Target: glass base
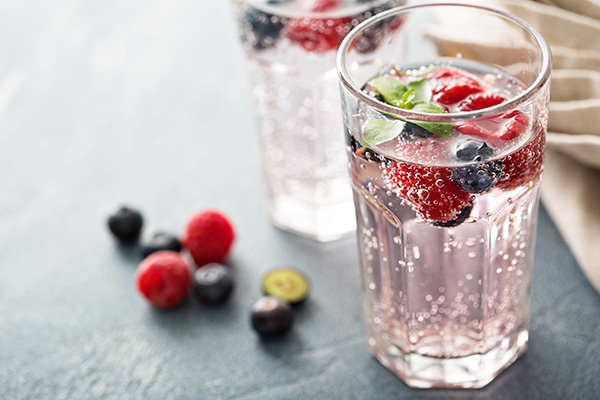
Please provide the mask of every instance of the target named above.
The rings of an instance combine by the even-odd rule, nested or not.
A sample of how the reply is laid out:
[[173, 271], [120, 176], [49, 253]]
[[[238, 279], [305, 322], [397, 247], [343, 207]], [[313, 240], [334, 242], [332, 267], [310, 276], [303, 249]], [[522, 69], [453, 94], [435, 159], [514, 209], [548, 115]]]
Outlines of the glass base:
[[368, 340], [369, 348], [378, 361], [397, 376], [409, 386], [416, 388], [483, 388], [527, 350], [528, 333], [526, 329], [503, 339], [494, 347], [485, 353], [453, 358], [444, 358], [434, 357], [413, 353], [405, 353], [398, 347], [384, 341], [383, 337], [370, 336]]
[[289, 196], [281, 195], [272, 198], [269, 206], [270, 210], [270, 217], [274, 225], [284, 230], [322, 242], [327, 242], [350, 236], [355, 234], [356, 224], [354, 205], [351, 199], [346, 202], [320, 205], [304, 202]]

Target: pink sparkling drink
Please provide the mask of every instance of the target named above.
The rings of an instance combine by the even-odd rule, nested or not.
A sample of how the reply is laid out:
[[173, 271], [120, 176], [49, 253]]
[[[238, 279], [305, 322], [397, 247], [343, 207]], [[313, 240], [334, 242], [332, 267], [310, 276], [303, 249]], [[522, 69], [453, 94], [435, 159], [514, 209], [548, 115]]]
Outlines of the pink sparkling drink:
[[[551, 55], [542, 37], [524, 22], [503, 13], [481, 7], [452, 5], [428, 5], [396, 9], [362, 24], [343, 42], [338, 56], [350, 172], [355, 202], [368, 347], [381, 363], [413, 387], [483, 387], [526, 350], [528, 339], [530, 290], [546, 132]], [[432, 17], [457, 13], [485, 22], [468, 34], [475, 38], [488, 37], [485, 30], [501, 21], [512, 36], [517, 32], [513, 53], [503, 61], [486, 59], [492, 52], [472, 52], [473, 41], [445, 46], [436, 35], [424, 28]], [[385, 37], [378, 53], [366, 57], [352, 50], [359, 37], [376, 29], [383, 20], [400, 16], [405, 20], [402, 29]]]
[[[401, 4], [405, 0], [233, 0], [242, 46], [245, 52], [260, 143], [270, 219], [277, 227], [323, 242], [354, 234], [355, 226], [353, 201], [346, 171], [346, 157], [343, 151], [343, 139], [341, 134], [343, 127], [335, 62], [337, 48], [347, 33], [360, 22], [373, 15]], [[378, 45], [377, 38], [365, 37], [356, 47], [363, 53], [372, 52]], [[386, 29], [394, 29], [396, 25], [391, 23]]]

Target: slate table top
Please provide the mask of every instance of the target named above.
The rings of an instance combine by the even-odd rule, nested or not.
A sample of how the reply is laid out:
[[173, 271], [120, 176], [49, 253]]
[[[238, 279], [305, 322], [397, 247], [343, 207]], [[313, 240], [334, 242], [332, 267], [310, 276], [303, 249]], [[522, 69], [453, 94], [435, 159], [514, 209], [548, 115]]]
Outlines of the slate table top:
[[[0, 2], [0, 399], [492, 399], [596, 399], [600, 394], [600, 297], [586, 280], [545, 210], [541, 209], [533, 286], [530, 347], [527, 353], [486, 388], [479, 390], [416, 390], [408, 388], [370, 356], [365, 345], [357, 256], [354, 237], [323, 245], [277, 230], [267, 221], [260, 166], [244, 66], [228, 1], [157, 0], [55, 1]], [[116, 244], [106, 229], [106, 216], [121, 203], [133, 204], [144, 212], [146, 231], [161, 228], [180, 232], [190, 214], [211, 206], [225, 211], [236, 224], [237, 238], [230, 262], [238, 284], [229, 303], [210, 309], [191, 300], [169, 312], [154, 310], [135, 292], [133, 278], [140, 259], [136, 251]], [[259, 284], [264, 271], [279, 265], [295, 266], [309, 274], [313, 285], [312, 297], [297, 311], [295, 329], [282, 339], [260, 340], [249, 327], [249, 307], [260, 295]]]

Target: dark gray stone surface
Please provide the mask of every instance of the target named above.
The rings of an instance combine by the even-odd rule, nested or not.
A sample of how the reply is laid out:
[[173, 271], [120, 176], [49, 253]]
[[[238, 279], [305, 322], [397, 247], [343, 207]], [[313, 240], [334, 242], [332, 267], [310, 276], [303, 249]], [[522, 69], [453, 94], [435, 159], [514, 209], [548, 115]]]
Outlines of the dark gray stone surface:
[[[483, 390], [411, 390], [376, 362], [366, 350], [360, 298], [357, 257], [353, 238], [322, 245], [277, 230], [268, 223], [263, 202], [261, 177], [242, 55], [237, 45], [229, 3], [185, 0], [80, 2], [62, 0], [50, 2], [0, 3], [0, 50], [0, 267], [0, 399], [468, 399], [595, 399], [600, 392], [600, 296], [589, 285], [547, 214], [541, 211], [533, 293], [530, 349], [526, 355]], [[115, 244], [105, 227], [107, 214], [122, 201], [141, 208], [146, 218], [146, 233], [161, 227], [180, 232], [191, 213], [206, 207], [217, 207], [231, 216], [238, 234], [231, 260], [238, 283], [230, 302], [221, 308], [207, 308], [190, 300], [174, 311], [156, 311], [135, 293], [133, 278], [139, 259], [136, 252]], [[307, 272], [313, 283], [312, 297], [297, 311], [295, 328], [288, 336], [274, 341], [261, 341], [249, 327], [249, 307], [260, 296], [259, 285], [263, 273], [277, 265], [291, 265]]]

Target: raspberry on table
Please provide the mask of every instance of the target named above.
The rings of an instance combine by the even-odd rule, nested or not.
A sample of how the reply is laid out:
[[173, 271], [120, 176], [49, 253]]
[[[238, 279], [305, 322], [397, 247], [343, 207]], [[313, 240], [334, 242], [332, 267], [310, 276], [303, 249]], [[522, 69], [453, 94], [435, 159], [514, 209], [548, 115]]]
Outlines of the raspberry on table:
[[235, 237], [235, 232], [232, 224], [228, 218], [219, 211], [209, 209], [197, 213], [191, 217], [188, 223], [182, 239], [182, 244], [188, 250], [198, 267], [211, 263], [224, 263], [229, 253]]
[[159, 251], [150, 255], [141, 262], [138, 268], [136, 276], [136, 285], [139, 292], [152, 304], [157, 307], [165, 309], [173, 308], [179, 304], [187, 297], [191, 283], [191, 278], [188, 266], [180, 254], [173, 251]]

